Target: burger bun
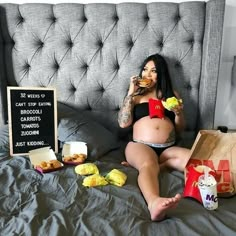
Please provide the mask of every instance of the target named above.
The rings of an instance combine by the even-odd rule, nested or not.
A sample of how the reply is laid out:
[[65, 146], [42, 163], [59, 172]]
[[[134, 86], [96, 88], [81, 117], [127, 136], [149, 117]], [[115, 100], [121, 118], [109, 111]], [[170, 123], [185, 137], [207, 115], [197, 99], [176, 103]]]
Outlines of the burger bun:
[[152, 80], [147, 78], [141, 78], [140, 80], [139, 78], [137, 85], [140, 87], [148, 87], [152, 84]]

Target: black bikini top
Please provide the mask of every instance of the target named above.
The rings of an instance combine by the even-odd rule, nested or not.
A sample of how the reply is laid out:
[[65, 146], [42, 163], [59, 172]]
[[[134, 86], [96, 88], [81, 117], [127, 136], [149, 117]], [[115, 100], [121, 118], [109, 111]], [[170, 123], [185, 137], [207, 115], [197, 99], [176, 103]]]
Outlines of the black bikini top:
[[[133, 122], [135, 122], [143, 117], [148, 116], [149, 116], [149, 104], [148, 102], [144, 102], [144, 103], [137, 104], [134, 106], [133, 115]], [[167, 116], [173, 123], [174, 125], [175, 116], [174, 112], [170, 111], [166, 109], [165, 110], [165, 116]]]

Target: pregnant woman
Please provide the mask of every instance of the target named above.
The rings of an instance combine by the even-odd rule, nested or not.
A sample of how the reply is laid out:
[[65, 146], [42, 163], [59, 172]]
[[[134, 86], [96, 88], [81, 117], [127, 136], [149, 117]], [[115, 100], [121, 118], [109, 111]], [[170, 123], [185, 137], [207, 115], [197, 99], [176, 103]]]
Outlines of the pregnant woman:
[[128, 143], [126, 147], [125, 152], [127, 163], [138, 170], [138, 185], [147, 203], [152, 221], [160, 221], [164, 219], [168, 209], [176, 207], [181, 198], [180, 194], [170, 197], [161, 197], [159, 193], [159, 183], [158, 176], [161, 168], [172, 168], [183, 171], [186, 164], [189, 158], [190, 150], [185, 148], [175, 146], [177, 133], [183, 131], [185, 127], [185, 122], [182, 102], [170, 110], [165, 109], [162, 117], [150, 117], [149, 112], [149, 100], [154, 99], [158, 101], [165, 100], [171, 97], [175, 97], [179, 99], [179, 95], [173, 91], [167, 65], [163, 57], [157, 54], [148, 57], [143, 63], [139, 76], [132, 76], [130, 79], [130, 84], [128, 93], [118, 114], [118, 120], [120, 127], [125, 128], [133, 125], [133, 140]]

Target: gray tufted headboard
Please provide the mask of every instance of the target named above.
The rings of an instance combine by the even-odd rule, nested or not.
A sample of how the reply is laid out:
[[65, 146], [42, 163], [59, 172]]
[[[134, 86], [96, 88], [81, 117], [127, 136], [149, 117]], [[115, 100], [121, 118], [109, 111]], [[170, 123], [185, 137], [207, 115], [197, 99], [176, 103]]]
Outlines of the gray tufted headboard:
[[114, 130], [118, 128], [117, 119], [117, 113], [127, 91], [130, 76], [138, 73], [142, 61], [150, 54], [159, 53], [167, 59], [173, 84], [184, 100], [187, 123], [187, 130], [195, 132], [200, 128], [213, 128], [217, 85], [221, 47], [225, 0], [211, 0], [207, 2], [194, 2], [172, 3], [155, 2], [147, 4], [135, 3], [107, 4], [103, 3], [91, 4], [81, 4], [71, 3], [51, 5], [34, 3], [30, 4], [0, 4], [0, 87], [1, 91], [0, 104], [0, 124], [7, 122], [6, 85], [56, 87], [59, 102], [74, 109], [83, 111], [95, 117], [110, 129]]

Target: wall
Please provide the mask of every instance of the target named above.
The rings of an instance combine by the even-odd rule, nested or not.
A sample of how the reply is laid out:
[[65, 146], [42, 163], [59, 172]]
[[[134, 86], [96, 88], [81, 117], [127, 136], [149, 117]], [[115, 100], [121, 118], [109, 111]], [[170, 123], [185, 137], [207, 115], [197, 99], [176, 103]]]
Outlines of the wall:
[[[236, 77], [232, 78], [232, 69], [234, 56], [236, 56], [236, 41], [235, 43], [236, 35], [236, 0], [226, 0], [225, 16], [223, 38], [222, 53], [221, 58], [220, 75], [220, 79], [218, 85], [218, 90], [216, 112], [215, 123], [216, 127], [219, 125], [225, 125], [232, 129], [236, 129], [236, 108], [235, 104], [236, 98]], [[233, 80], [234, 82], [234, 86], [230, 86], [233, 84]]]
[[[222, 51], [220, 71], [220, 76], [218, 86], [217, 100], [215, 118], [215, 127], [222, 125], [227, 126], [231, 129], [236, 129], [236, 107], [233, 102], [236, 101], [236, 77], [234, 80], [235, 87], [231, 86], [232, 82], [231, 81], [232, 77], [231, 73], [232, 69], [234, 55], [236, 55], [236, 45], [235, 41], [236, 37], [236, 0], [226, 0], [225, 16], [224, 29]], [[125, 0], [121, 1], [115, 0], [101, 0], [103, 1], [95, 0], [76, 0], [72, 1], [64, 0], [43, 0], [39, 1], [35, 0], [0, 0], [0, 3], [30, 3], [34, 2], [49, 3], [65, 3], [69, 2], [86, 3], [102, 2], [113, 3], [117, 3], [126, 1], [133, 2], [146, 2], [144, 3], [152, 2], [152, 0]], [[193, 1], [191, 0], [157, 0], [162, 2], [171, 1], [178, 2]], [[203, 1], [201, 0], [194, 0], [197, 1]]]

